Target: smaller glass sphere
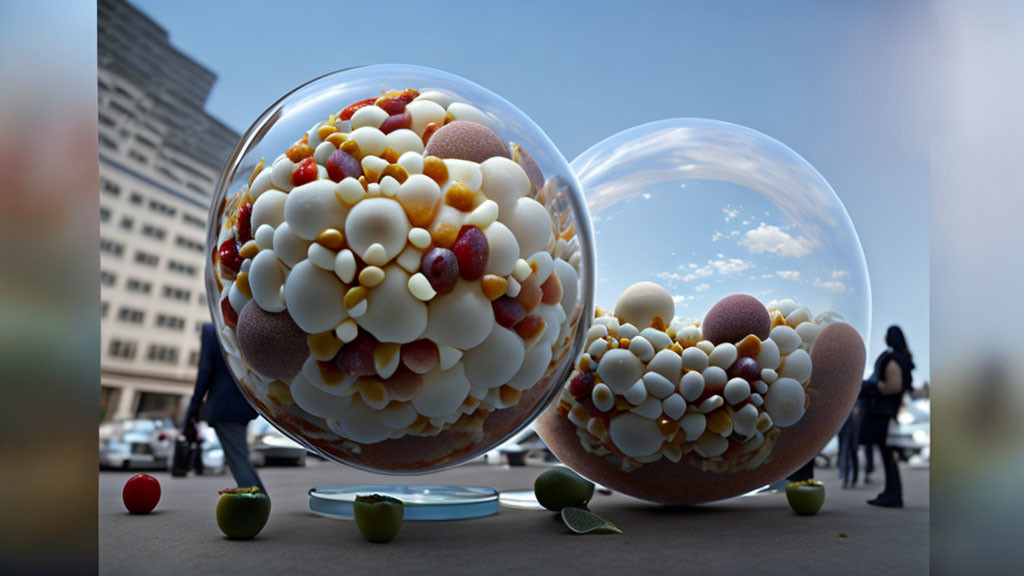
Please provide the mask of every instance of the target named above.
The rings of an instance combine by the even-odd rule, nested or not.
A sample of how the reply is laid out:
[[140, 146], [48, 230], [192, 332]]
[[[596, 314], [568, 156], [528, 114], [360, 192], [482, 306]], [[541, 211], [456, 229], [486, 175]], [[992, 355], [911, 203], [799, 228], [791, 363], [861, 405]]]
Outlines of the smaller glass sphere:
[[677, 119], [643, 125], [612, 136], [587, 150], [572, 163], [591, 210], [598, 248], [597, 313], [581, 354], [557, 404], [534, 424], [557, 458], [593, 481], [637, 497], [662, 502], [700, 502], [736, 496], [786, 476], [815, 456], [843, 424], [858, 394], [865, 361], [864, 336], [869, 333], [870, 295], [867, 271], [859, 240], [842, 203], [817, 171], [785, 145], [748, 128], [711, 120]]
[[207, 292], [227, 361], [244, 394], [262, 415], [291, 437], [333, 460], [382, 473], [419, 473], [456, 465], [493, 448], [528, 424], [556, 394], [582, 344], [581, 329], [592, 314], [593, 248], [587, 211], [569, 166], [543, 132], [515, 107], [481, 87], [444, 72], [412, 66], [381, 65], [331, 73], [295, 89], [264, 113], [242, 138], [221, 179], [212, 207], [208, 237]]

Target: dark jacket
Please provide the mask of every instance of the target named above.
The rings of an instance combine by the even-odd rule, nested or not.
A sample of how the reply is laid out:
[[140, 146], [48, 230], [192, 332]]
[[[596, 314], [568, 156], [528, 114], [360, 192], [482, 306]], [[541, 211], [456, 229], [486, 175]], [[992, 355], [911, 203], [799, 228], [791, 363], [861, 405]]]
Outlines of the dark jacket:
[[186, 417], [186, 422], [193, 418], [198, 418], [204, 399], [206, 403], [203, 412], [203, 419], [211, 424], [219, 422], [248, 422], [256, 417], [256, 413], [241, 392], [224, 360], [213, 323], [207, 323], [203, 326], [200, 359], [194, 393]]
[[[860, 401], [864, 408], [864, 412], [860, 430], [860, 443], [885, 445], [890, 420], [896, 417], [902, 404], [903, 395], [911, 389], [912, 378], [911, 374], [912, 366], [910, 359], [904, 355], [890, 348], [881, 354], [876, 361], [872, 376], [863, 382]], [[884, 378], [885, 370], [890, 360], [895, 360], [900, 368], [902, 379], [900, 392], [895, 394], [882, 394], [878, 388], [878, 381]]]

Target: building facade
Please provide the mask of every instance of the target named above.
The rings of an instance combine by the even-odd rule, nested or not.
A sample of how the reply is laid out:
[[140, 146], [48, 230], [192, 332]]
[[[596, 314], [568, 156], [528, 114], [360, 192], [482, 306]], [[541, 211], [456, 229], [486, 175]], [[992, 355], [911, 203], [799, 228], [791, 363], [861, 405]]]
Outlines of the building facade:
[[166, 32], [144, 14], [122, 0], [101, 0], [98, 4], [98, 71], [101, 328], [101, 420], [142, 415], [167, 416], [180, 420], [193, 387], [198, 363], [201, 325], [210, 319], [204, 283], [208, 210], [221, 170], [240, 136], [204, 111], [205, 101], [217, 76], [172, 46]]

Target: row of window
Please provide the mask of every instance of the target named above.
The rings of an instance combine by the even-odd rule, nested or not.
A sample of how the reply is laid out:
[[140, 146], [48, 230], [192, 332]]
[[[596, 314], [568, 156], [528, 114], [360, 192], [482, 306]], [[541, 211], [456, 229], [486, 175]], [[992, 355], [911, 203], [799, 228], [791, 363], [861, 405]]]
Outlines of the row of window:
[[[178, 355], [179, 351], [178, 347], [158, 344], [152, 344], [148, 347], [146, 357], [149, 361], [167, 364], [176, 364], [178, 360]], [[109, 356], [130, 360], [135, 358], [137, 351], [137, 345], [136, 341], [114, 338], [110, 340], [107, 352]], [[189, 364], [193, 366], [198, 365], [199, 355], [198, 351], [192, 350], [189, 357]]]
[[176, 246], [192, 250], [201, 254], [205, 253], [205, 247], [204, 243], [196, 241], [180, 235], [176, 235]]
[[[171, 217], [176, 215], [177, 209], [164, 203], [154, 200], [150, 200], [148, 204], [149, 209], [159, 214]], [[102, 192], [113, 197], [119, 197], [121, 192], [121, 187], [116, 183], [101, 177], [100, 186]], [[198, 217], [183, 211], [183, 221], [201, 230], [205, 230], [207, 222], [204, 218]], [[129, 197], [130, 204], [138, 205], [142, 205], [144, 201], [143, 195], [137, 192], [132, 192]], [[101, 217], [105, 222], [109, 217], [109, 209], [101, 208]], [[103, 210], [106, 210], [106, 218], [103, 217]], [[207, 191], [200, 189], [196, 190], [204, 193]]]

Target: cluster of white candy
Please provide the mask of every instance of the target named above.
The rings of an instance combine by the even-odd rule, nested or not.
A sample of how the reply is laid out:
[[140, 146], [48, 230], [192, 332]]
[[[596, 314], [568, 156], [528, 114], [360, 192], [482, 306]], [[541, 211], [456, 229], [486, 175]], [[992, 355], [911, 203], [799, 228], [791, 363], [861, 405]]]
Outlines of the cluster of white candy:
[[[487, 127], [489, 116], [436, 90], [420, 94], [408, 89], [358, 103], [312, 127], [304, 139], [265, 167], [259, 166], [248, 186], [225, 204], [215, 260], [221, 286], [223, 338], [228, 355], [245, 361], [252, 383], [266, 390], [271, 401], [287, 406], [293, 404], [324, 422], [338, 436], [365, 445], [408, 435], [433, 436], [461, 420], [515, 405], [522, 393], [543, 379], [556, 348], [567, 343], [576, 317], [579, 253], [575, 240], [551, 214], [547, 205], [560, 199], [552, 179], [545, 184], [535, 163], [513, 143], [511, 148]], [[290, 330], [306, 338], [291, 354], [274, 340]], [[298, 360], [267, 358], [276, 354], [298, 356]], [[479, 162], [451, 156], [461, 154], [477, 157]]]
[[770, 333], [764, 340], [752, 333], [739, 341], [714, 344], [705, 338], [699, 323], [684, 324], [676, 319], [666, 328], [659, 318], [649, 327], [639, 328], [607, 313], [598, 315], [587, 335], [585, 351], [560, 399], [559, 411], [575, 425], [583, 448], [628, 470], [665, 458], [676, 463], [686, 455], [689, 462], [705, 470], [725, 471], [756, 468], [766, 461], [779, 430], [799, 422], [808, 406], [805, 391], [813, 371], [809, 351], [823, 325], [812, 318], [809, 310], [790, 299], [769, 303]]

